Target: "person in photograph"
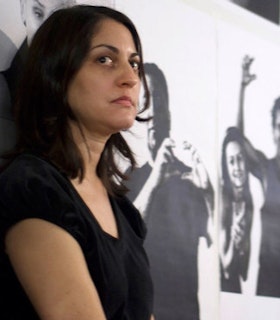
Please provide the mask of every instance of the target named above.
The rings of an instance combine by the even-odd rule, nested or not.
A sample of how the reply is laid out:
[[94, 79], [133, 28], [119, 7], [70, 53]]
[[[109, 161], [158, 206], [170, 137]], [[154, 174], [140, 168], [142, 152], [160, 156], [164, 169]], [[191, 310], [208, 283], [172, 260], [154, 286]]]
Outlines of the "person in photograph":
[[[17, 143], [6, 158], [7, 162], [0, 169], [0, 318], [5, 319], [110, 320], [130, 319], [137, 320], [153, 320], [153, 288], [148, 258], [143, 245], [146, 234], [146, 227], [140, 213], [126, 197], [126, 188], [123, 182], [125, 175], [119, 164], [120, 155], [134, 167], [135, 161], [133, 154], [121, 132], [129, 129], [139, 117], [138, 106], [141, 84], [147, 101], [149, 92], [145, 78], [141, 41], [133, 22], [125, 15], [111, 8], [89, 5], [60, 9], [53, 13], [38, 29], [29, 48], [23, 77], [20, 83], [15, 108], [16, 113]], [[147, 103], [142, 110], [149, 108]]]
[[64, 7], [71, 6], [75, 4], [75, 0], [19, 0], [20, 2], [21, 18], [26, 31], [26, 37], [22, 43], [15, 56], [9, 68], [2, 73], [5, 77], [10, 91], [11, 102], [12, 106], [14, 103], [17, 85], [20, 77], [23, 71], [24, 61], [25, 63], [27, 51], [30, 44], [35, 33], [39, 27], [50, 15], [50, 14], [59, 9]]
[[252, 224], [253, 206], [251, 194], [249, 186], [247, 165], [242, 136], [233, 128], [228, 130], [223, 142], [222, 151], [222, 179], [221, 196], [222, 200], [220, 212], [220, 253], [222, 269], [221, 272], [221, 290], [230, 292], [241, 293], [241, 281], [247, 280], [251, 244], [250, 243], [250, 236]]
[[[259, 261], [259, 269], [257, 283], [257, 290], [256, 294], [261, 296], [276, 297], [280, 298], [280, 289], [278, 284], [280, 280], [279, 270], [280, 266], [280, 234], [279, 229], [280, 219], [279, 215], [280, 205], [279, 193], [280, 189], [280, 98], [276, 98], [273, 105], [271, 113], [272, 134], [276, 149], [274, 157], [268, 158], [262, 151], [255, 149], [252, 143], [247, 137], [243, 135], [243, 142], [249, 170], [261, 183], [262, 187], [264, 202], [261, 208], [261, 239]], [[243, 110], [241, 110], [241, 120], [243, 117]], [[246, 58], [252, 61], [252, 58]]]
[[279, 272], [280, 264], [280, 239], [279, 226], [280, 220], [279, 216], [280, 204], [280, 200], [278, 195], [280, 188], [280, 98], [277, 98], [274, 102], [271, 113], [272, 122], [272, 132], [273, 138], [276, 148], [274, 157], [268, 158], [262, 151], [255, 149], [253, 145], [247, 137], [243, 136], [246, 154], [250, 171], [261, 182], [264, 198], [264, 202], [261, 209], [261, 241], [259, 261], [259, 270], [257, 284], [257, 295], [275, 297], [280, 297], [280, 289], [278, 285], [280, 278]]
[[205, 237], [210, 245], [211, 241], [207, 226], [214, 207], [214, 192], [207, 173], [195, 149], [189, 142], [184, 141], [185, 153], [192, 153], [192, 166], [183, 162], [175, 156], [176, 142], [170, 138], [170, 127], [171, 123], [167, 82], [163, 73], [155, 63], [145, 63], [144, 67], [151, 95], [151, 99], [147, 125], [148, 135], [147, 145], [151, 156], [145, 164], [133, 171], [127, 185], [130, 190], [128, 196], [143, 216], [147, 225], [148, 232], [145, 245], [150, 262], [155, 294], [154, 312], [156, 319], [164, 320], [199, 319], [198, 286], [198, 245], [200, 237]]
[[222, 147], [221, 172], [221, 188], [220, 192], [222, 201], [220, 207], [220, 249], [221, 271], [221, 290], [229, 292], [242, 293], [242, 288], [241, 283], [247, 280], [251, 247], [250, 239], [253, 216], [253, 203], [249, 183], [249, 175], [247, 159], [242, 134], [244, 129], [243, 116], [243, 108], [245, 88], [255, 79], [255, 75], [251, 75], [249, 70], [253, 59], [245, 56], [242, 66], [242, 74], [239, 110], [237, 120], [237, 127], [232, 127], [227, 130]]
[[272, 127], [273, 139], [276, 147], [275, 156], [270, 159], [266, 157], [264, 153], [254, 149], [251, 143], [247, 139], [247, 153], [248, 153], [252, 168], [252, 172], [262, 183], [264, 195], [264, 203], [261, 210], [261, 243], [259, 263], [259, 271], [257, 287], [257, 294], [263, 296], [280, 297], [280, 290], [279, 286], [280, 276], [279, 272], [280, 264], [280, 231], [279, 233], [280, 218], [279, 214], [280, 208], [280, 201], [279, 197], [280, 187], [280, 98], [277, 98], [274, 102], [271, 113], [272, 117]]
[[[6, 69], [1, 71], [0, 76], [0, 155], [14, 145], [16, 137], [15, 136], [15, 132], [13, 110], [13, 106], [15, 102], [16, 92], [20, 78], [22, 74], [28, 48], [35, 33], [38, 28], [46, 19], [51, 13], [61, 8], [74, 5], [76, 0], [17, 0], [20, 1], [21, 18], [26, 31], [26, 37], [12, 60], [10, 66]], [[1, 45], [5, 45], [2, 42]]]

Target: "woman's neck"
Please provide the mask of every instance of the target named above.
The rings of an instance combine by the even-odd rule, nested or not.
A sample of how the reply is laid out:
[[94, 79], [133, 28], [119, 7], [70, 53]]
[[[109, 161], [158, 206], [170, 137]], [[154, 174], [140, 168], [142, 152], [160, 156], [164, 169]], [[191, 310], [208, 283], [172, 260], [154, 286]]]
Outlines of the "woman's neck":
[[233, 187], [233, 190], [234, 198], [236, 202], [243, 201], [243, 194], [244, 188], [242, 187]]
[[85, 174], [85, 178], [89, 180], [93, 180], [97, 177], [96, 173], [96, 169], [103, 151], [106, 143], [109, 137], [100, 137], [93, 134], [86, 132], [79, 126], [77, 122], [71, 120], [70, 125], [74, 141], [80, 152], [84, 163]]

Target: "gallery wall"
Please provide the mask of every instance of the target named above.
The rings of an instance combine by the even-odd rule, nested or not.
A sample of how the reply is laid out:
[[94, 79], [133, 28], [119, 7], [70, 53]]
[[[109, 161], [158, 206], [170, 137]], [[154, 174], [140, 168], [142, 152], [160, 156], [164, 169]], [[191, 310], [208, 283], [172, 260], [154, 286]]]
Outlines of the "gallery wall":
[[[221, 166], [222, 144], [228, 128], [237, 126], [244, 57], [251, 57], [250, 74], [256, 76], [246, 88], [244, 96], [244, 134], [256, 149], [260, 150], [268, 158], [274, 157], [276, 152], [271, 121], [271, 110], [275, 100], [280, 96], [280, 28], [275, 18], [271, 19], [250, 10], [250, 6], [225, 0], [114, 0], [108, 1], [80, 0], [79, 3], [96, 4], [105, 4], [124, 12], [135, 22], [143, 43], [144, 61], [156, 65], [162, 72], [167, 82], [171, 127], [169, 135], [174, 143], [173, 150], [174, 156], [194, 171], [181, 179], [190, 181], [195, 180], [195, 171], [198, 163], [193, 154], [199, 157], [199, 165], [203, 163], [204, 173], [212, 186], [214, 203], [213, 208], [208, 211], [210, 220], [205, 223], [212, 242], [203, 234], [199, 238], [194, 251], [193, 244], [183, 242], [186, 238], [182, 237], [181, 250], [186, 252], [186, 256], [196, 254], [195, 267], [198, 284], [194, 297], [185, 297], [186, 305], [188, 299], [198, 304], [199, 314], [192, 318], [192, 314], [186, 315], [184, 319], [217, 320], [280, 319], [280, 297], [276, 295], [268, 296], [257, 294], [261, 244], [263, 239], [262, 228], [262, 212], [265, 196], [261, 182], [250, 171], [248, 179], [253, 202], [251, 230], [247, 233], [250, 244], [247, 279], [240, 280], [241, 292], [222, 291], [220, 285], [220, 258], [221, 254], [220, 243], [222, 196], [221, 197], [222, 171]], [[21, 19], [19, 0], [0, 0], [0, 72], [7, 69], [26, 35], [24, 26]], [[132, 129], [123, 133], [135, 153], [139, 168], [150, 160], [149, 150], [147, 142], [147, 125], [136, 123]], [[6, 150], [13, 142], [11, 120], [1, 108], [3, 90], [0, 77], [0, 151]], [[181, 264], [174, 261], [174, 283]], [[184, 234], [192, 233], [195, 226], [188, 222]], [[169, 260], [176, 260], [175, 252], [170, 252], [168, 256]], [[173, 319], [183, 319], [175, 314]], [[199, 211], [196, 218], [200, 224]], [[160, 216], [157, 224], [161, 226]], [[197, 189], [203, 189], [203, 184]]]

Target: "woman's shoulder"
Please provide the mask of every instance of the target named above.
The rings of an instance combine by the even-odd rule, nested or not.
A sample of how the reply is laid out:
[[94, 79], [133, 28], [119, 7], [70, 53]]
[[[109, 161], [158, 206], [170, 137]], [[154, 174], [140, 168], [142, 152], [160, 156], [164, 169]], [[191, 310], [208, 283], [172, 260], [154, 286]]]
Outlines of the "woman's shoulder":
[[35, 218], [45, 220], [55, 224], [66, 230], [77, 239], [83, 242], [82, 232], [79, 231], [84, 227], [83, 220], [79, 214], [76, 214], [77, 210], [77, 198], [72, 191], [70, 182], [61, 174], [57, 168], [45, 159], [32, 154], [22, 154], [13, 160], [13, 161], [2, 173], [0, 177], [0, 239], [11, 226], [22, 220], [30, 218]]
[[29, 203], [40, 203], [49, 202], [49, 198], [59, 198], [66, 193], [68, 194], [69, 186], [66, 178], [60, 173], [58, 169], [45, 159], [32, 154], [21, 154], [14, 159], [0, 175], [0, 185], [1, 203], [5, 203], [12, 207], [17, 205], [16, 203], [23, 205]]
[[45, 181], [50, 177], [62, 177], [57, 168], [45, 159], [36, 155], [29, 153], [24, 153], [17, 156], [3, 171], [0, 176], [0, 188], [8, 182], [10, 183], [8, 184], [15, 183], [19, 184], [23, 182], [26, 183], [31, 179], [35, 179], [39, 180], [43, 179]]

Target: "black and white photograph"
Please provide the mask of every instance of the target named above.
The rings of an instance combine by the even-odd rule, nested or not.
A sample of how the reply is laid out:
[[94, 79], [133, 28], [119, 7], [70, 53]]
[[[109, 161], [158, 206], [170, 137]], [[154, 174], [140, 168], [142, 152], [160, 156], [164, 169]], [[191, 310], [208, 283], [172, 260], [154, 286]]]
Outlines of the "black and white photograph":
[[213, 236], [208, 228], [211, 224], [213, 231], [214, 191], [209, 176], [197, 151], [187, 140], [183, 142], [181, 153], [185, 152], [185, 163], [183, 155], [179, 160], [173, 150], [176, 149], [176, 142], [170, 137], [171, 117], [168, 102], [169, 102], [168, 85], [163, 73], [155, 63], [145, 63], [144, 67], [147, 77], [151, 94], [151, 106], [147, 116], [152, 118], [147, 125], [147, 146], [150, 153], [146, 163], [132, 173], [128, 186], [131, 191], [128, 195], [145, 219], [148, 231], [145, 245], [150, 261], [155, 293], [155, 313], [161, 319], [169, 319], [173, 317], [177, 319], [199, 319], [198, 286], [198, 255], [200, 238], [204, 237], [208, 247], [212, 246]]
[[[220, 22], [218, 29], [218, 38], [219, 120], [219, 152], [220, 156], [219, 171], [220, 195], [219, 222], [220, 226], [219, 239], [222, 319], [233, 319], [237, 316], [241, 319], [263, 319], [270, 309], [270, 319], [277, 319], [279, 310], [278, 270], [280, 261], [278, 253], [279, 249], [279, 232], [278, 213], [280, 206], [277, 194], [279, 190], [278, 165], [279, 150], [278, 127], [277, 122], [279, 106], [279, 76], [278, 57], [280, 52], [278, 27], [262, 19], [258, 20], [249, 13], [247, 23], [242, 14], [242, 20], [238, 20], [237, 10], [232, 10], [237, 18], [229, 22]], [[233, 317], [229, 318], [230, 310], [238, 310], [239, 305], [241, 310]]]
[[[216, 50], [215, 43], [215, 26], [213, 18], [191, 7], [185, 6], [183, 1], [163, 1], [161, 5], [167, 9], [157, 13], [158, 19], [154, 21], [153, 14], [159, 4], [145, 2], [138, 8], [124, 2], [123, 8], [132, 14], [135, 19], [139, 19], [140, 31], [148, 43], [145, 47], [145, 71], [151, 94], [151, 108], [141, 115], [152, 119], [146, 123], [136, 123], [135, 127], [124, 134], [137, 156], [138, 166], [132, 174], [128, 184], [130, 191], [128, 195], [135, 205], [144, 216], [148, 230], [145, 247], [150, 258], [151, 270], [154, 281], [155, 305], [155, 315], [162, 319], [215, 319], [219, 311], [218, 259], [216, 253], [215, 212], [216, 208], [215, 143], [215, 107], [216, 89], [214, 80], [216, 76], [215, 59]], [[172, 19], [176, 19], [176, 23], [171, 25], [162, 22], [171, 18], [167, 12], [172, 12]], [[144, 23], [136, 13], [141, 10], [146, 18]], [[147, 21], [153, 21], [153, 28], [148, 26]], [[153, 35], [157, 40], [153, 42]]]

